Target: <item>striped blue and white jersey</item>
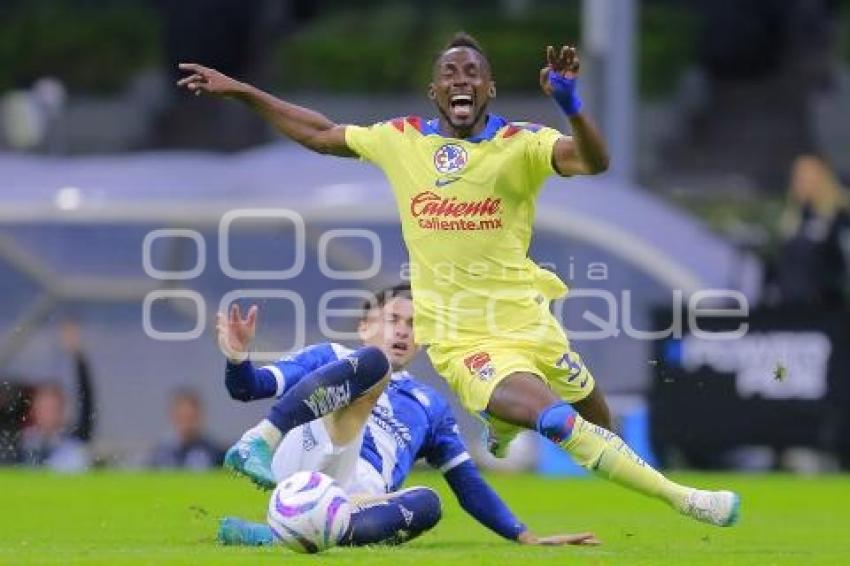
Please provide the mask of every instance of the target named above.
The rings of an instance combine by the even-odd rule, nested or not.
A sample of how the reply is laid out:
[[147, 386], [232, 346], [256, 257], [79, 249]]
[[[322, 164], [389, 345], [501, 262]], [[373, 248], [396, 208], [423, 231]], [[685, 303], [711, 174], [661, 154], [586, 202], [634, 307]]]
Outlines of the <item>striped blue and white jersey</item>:
[[[418, 459], [423, 458], [432, 466], [445, 473], [471, 458], [459, 434], [457, 424], [447, 401], [434, 389], [420, 382], [407, 372], [395, 372], [372, 412], [365, 431], [360, 457], [374, 467], [382, 477], [389, 491], [394, 491], [400, 487]], [[352, 352], [349, 348], [333, 343], [323, 343], [310, 346], [263, 368], [271, 372], [277, 382], [277, 397], [296, 383], [305, 375]]]

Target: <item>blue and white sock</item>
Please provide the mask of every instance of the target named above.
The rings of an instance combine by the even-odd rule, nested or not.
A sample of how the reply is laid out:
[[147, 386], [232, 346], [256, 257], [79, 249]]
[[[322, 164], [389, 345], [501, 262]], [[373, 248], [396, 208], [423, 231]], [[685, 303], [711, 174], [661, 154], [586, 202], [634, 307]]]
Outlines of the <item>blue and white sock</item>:
[[350, 527], [348, 532], [340, 543], [340, 546], [360, 546], [376, 544], [396, 545], [404, 543], [433, 528], [441, 519], [441, 503], [438, 495], [432, 490], [423, 486], [404, 490], [385, 501], [367, 507], [352, 514]]

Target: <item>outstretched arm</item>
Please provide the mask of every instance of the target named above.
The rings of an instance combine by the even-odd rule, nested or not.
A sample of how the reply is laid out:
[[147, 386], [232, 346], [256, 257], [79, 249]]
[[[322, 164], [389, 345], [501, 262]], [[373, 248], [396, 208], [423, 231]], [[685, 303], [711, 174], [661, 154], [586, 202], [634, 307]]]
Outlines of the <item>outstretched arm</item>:
[[507, 539], [514, 540], [522, 544], [561, 545], [567, 544], [578, 545], [596, 545], [600, 543], [592, 533], [565, 534], [539, 538], [535, 535], [513, 515], [509, 508], [485, 481], [471, 460], [468, 460], [446, 472], [445, 477], [462, 508], [479, 522]]
[[575, 544], [600, 544], [592, 533], [569, 534], [543, 538], [538, 538], [514, 515], [508, 507], [486, 482], [471, 459], [459, 434], [456, 422], [447, 403], [436, 395], [429, 405], [436, 413], [429, 416], [435, 424], [429, 441], [423, 453], [430, 464], [441, 471], [463, 509], [483, 525], [505, 538], [524, 544], [547, 544], [552, 545]]
[[609, 160], [606, 146], [601, 134], [589, 117], [581, 112], [581, 102], [576, 91], [576, 86], [579, 69], [579, 59], [575, 48], [564, 46], [558, 55], [552, 46], [547, 46], [547, 66], [540, 71], [540, 85], [546, 95], [552, 97], [567, 116], [572, 132], [572, 137], [563, 137], [554, 144], [552, 159], [553, 166], [560, 175], [565, 176], [580, 174], [594, 175], [607, 171]]
[[471, 460], [467, 460], [451, 469], [445, 473], [445, 478], [462, 508], [480, 523], [505, 538], [511, 540], [517, 540], [521, 534], [528, 528], [516, 518], [507, 506], [484, 480]]
[[194, 63], [180, 63], [179, 68], [189, 74], [176, 83], [197, 95], [207, 93], [239, 100], [248, 106], [276, 128], [281, 134], [318, 153], [347, 157], [356, 157], [356, 154], [349, 149], [345, 141], [345, 126], [336, 124], [320, 113], [282, 100], [253, 86], [236, 80], [213, 69]]

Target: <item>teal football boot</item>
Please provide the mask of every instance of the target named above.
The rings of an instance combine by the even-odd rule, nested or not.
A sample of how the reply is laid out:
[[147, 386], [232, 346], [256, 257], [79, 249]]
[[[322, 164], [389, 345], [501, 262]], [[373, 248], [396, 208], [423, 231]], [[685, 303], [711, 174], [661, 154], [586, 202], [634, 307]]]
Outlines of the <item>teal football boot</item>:
[[254, 523], [235, 517], [226, 517], [220, 520], [217, 538], [220, 543], [228, 545], [265, 546], [273, 544], [274, 540], [273, 532], [269, 526], [261, 523]]
[[224, 458], [224, 467], [246, 477], [260, 487], [268, 490], [275, 488], [276, 484], [271, 468], [272, 452], [265, 440], [258, 436], [254, 437], [243, 437], [227, 451]]

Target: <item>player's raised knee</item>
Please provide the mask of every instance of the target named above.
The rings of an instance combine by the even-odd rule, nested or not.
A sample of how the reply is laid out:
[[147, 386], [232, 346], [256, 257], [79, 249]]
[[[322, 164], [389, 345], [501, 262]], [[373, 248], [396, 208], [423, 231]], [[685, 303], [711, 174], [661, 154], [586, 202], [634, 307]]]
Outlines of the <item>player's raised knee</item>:
[[354, 376], [363, 386], [370, 386], [378, 382], [390, 372], [390, 364], [387, 357], [380, 348], [373, 346], [366, 346], [351, 353], [348, 358], [353, 367]]

